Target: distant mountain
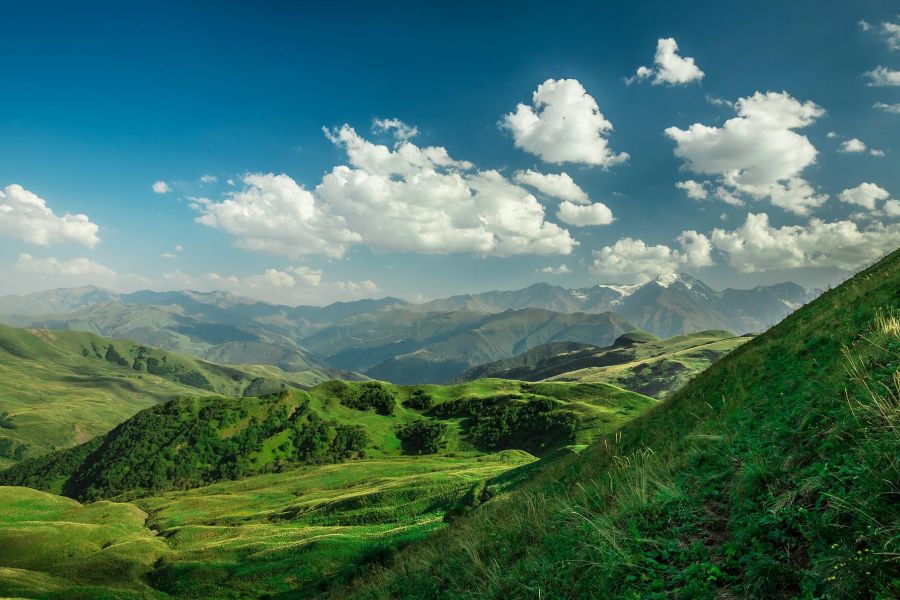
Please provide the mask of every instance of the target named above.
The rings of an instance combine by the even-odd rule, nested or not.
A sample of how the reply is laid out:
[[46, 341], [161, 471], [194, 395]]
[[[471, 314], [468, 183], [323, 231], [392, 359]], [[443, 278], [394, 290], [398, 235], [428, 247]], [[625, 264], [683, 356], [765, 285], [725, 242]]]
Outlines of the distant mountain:
[[[373, 372], [372, 376], [405, 383], [442, 381], [478, 364], [512, 357], [548, 341], [573, 341], [607, 346], [620, 333], [637, 327], [664, 338], [696, 331], [725, 330], [740, 334], [763, 331], [818, 294], [791, 283], [718, 291], [685, 274], [666, 274], [638, 285], [601, 284], [573, 290], [540, 282], [524, 289], [455, 296], [415, 305], [396, 298], [368, 299], [319, 307], [270, 304], [225, 292], [147, 291], [119, 294], [92, 287], [52, 290], [26, 296], [0, 297], [0, 320], [11, 325], [89, 331], [107, 337], [132, 339], [153, 346], [229, 364], [266, 364], [291, 370], [311, 367]], [[600, 324], [587, 315], [616, 314]]]
[[541, 344], [556, 341], [573, 341], [604, 345], [611, 343], [618, 335], [635, 328], [613, 313], [560, 313], [542, 309], [529, 308], [493, 314], [486, 314], [469, 311], [426, 313], [405, 310], [382, 312], [333, 325], [304, 340], [309, 348], [324, 356], [328, 363], [342, 368], [361, 371], [374, 378], [400, 383], [440, 383], [476, 365], [521, 353]]
[[528, 381], [583, 381], [612, 383], [621, 387], [660, 399], [665, 398], [697, 374], [738, 346], [750, 340], [750, 336], [736, 336], [726, 331], [707, 331], [661, 339], [641, 330], [633, 330], [617, 338], [613, 344], [603, 348], [592, 345], [567, 342], [543, 344], [517, 356], [477, 366], [452, 379], [452, 382], [463, 382], [483, 378], [499, 378]]
[[494, 291], [478, 294], [457, 296], [408, 307], [417, 310], [472, 310], [492, 312], [529, 307], [566, 312], [615, 312], [634, 325], [657, 335], [665, 337], [701, 330], [723, 329], [739, 333], [758, 332], [766, 329], [818, 295], [819, 290], [807, 290], [793, 283], [785, 283], [744, 290], [730, 289], [715, 291], [702, 282], [688, 275], [671, 273], [661, 275], [647, 283], [632, 285], [600, 284], [585, 288], [569, 289], [544, 283], [539, 283], [516, 291]]

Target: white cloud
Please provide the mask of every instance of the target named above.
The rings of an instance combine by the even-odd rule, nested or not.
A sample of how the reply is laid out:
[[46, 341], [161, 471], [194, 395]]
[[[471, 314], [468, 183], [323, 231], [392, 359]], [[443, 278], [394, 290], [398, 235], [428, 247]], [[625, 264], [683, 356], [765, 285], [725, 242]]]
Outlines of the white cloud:
[[195, 222], [224, 231], [238, 238], [237, 244], [244, 248], [289, 256], [299, 256], [307, 254], [323, 254], [335, 257], [342, 256], [350, 244], [361, 241], [360, 236], [348, 229], [342, 217], [332, 214], [308, 191], [284, 174], [250, 174], [244, 177], [244, 189], [227, 194], [227, 199], [219, 203], [198, 198], [192, 206], [202, 213]]
[[15, 287], [23, 292], [62, 287], [74, 287], [88, 285], [94, 285], [122, 291], [131, 291], [148, 286], [151, 280], [141, 276], [130, 274], [120, 274], [108, 267], [86, 257], [79, 257], [66, 260], [53, 257], [39, 258], [23, 252], [11, 266], [15, 273], [14, 280]]
[[556, 216], [562, 221], [571, 225], [581, 227], [586, 226], [607, 225], [613, 222], [613, 216], [611, 211], [605, 204], [598, 202], [586, 205], [580, 205], [567, 201], [562, 201]]
[[200, 198], [191, 205], [202, 213], [197, 222], [234, 234], [241, 247], [291, 256], [319, 254], [340, 258], [352, 244], [365, 244], [377, 251], [407, 251], [431, 253], [471, 252], [484, 255], [545, 254], [569, 254], [577, 243], [562, 227], [545, 219], [544, 206], [525, 189], [512, 183], [495, 170], [476, 170], [470, 162], [453, 159], [444, 147], [422, 147], [400, 139], [393, 148], [366, 140], [347, 124], [340, 128], [325, 131], [327, 138], [346, 151], [349, 164], [334, 167], [311, 192], [286, 175], [248, 174], [243, 191], [228, 193], [222, 203]]
[[675, 38], [660, 38], [657, 43], [654, 61], [655, 66], [652, 68], [644, 66], [639, 67], [633, 77], [626, 79], [629, 84], [635, 81], [639, 81], [653, 76], [653, 85], [665, 84], [670, 85], [685, 84], [695, 81], [701, 81], [705, 73], [697, 67], [693, 58], [689, 57], [682, 57], [678, 55], [678, 46]]
[[645, 279], [664, 273], [672, 272], [682, 268], [695, 268], [712, 265], [711, 242], [705, 235], [692, 231], [685, 231], [676, 238], [680, 245], [680, 250], [661, 244], [653, 246], [648, 245], [642, 240], [627, 237], [619, 240], [614, 244], [593, 252], [594, 260], [591, 269], [601, 275], [612, 276], [630, 275]]
[[181, 252], [183, 251], [183, 246], [179, 244], [174, 247], [175, 251], [180, 253]]
[[872, 156], [881, 157], [885, 156], [885, 151], [880, 149], [870, 149], [868, 153]]
[[548, 79], [534, 91], [532, 105], [518, 104], [515, 112], [505, 115], [500, 122], [500, 126], [511, 131], [516, 146], [550, 163], [561, 164], [566, 162], [579, 163], [609, 167], [628, 160], [628, 153], [614, 153], [609, 147], [605, 135], [613, 129], [612, 123], [602, 114], [596, 101], [585, 89], [580, 82], [574, 79]]
[[883, 37], [885, 42], [890, 50], [895, 51], [900, 50], [900, 23], [887, 22], [883, 22], [881, 26], [881, 30], [880, 32]]
[[881, 102], [874, 103], [874, 108], [881, 110], [885, 112], [896, 114], [900, 114], [900, 103], [889, 104]]
[[48, 207], [43, 199], [17, 184], [12, 184], [0, 191], [0, 236], [18, 239], [30, 244], [45, 246], [66, 242], [75, 242], [91, 248], [95, 247], [100, 240], [97, 234], [99, 227], [83, 214], [68, 214], [59, 217]]
[[871, 71], [865, 73], [863, 74], [870, 79], [868, 86], [900, 86], [900, 70], [894, 70], [884, 66], [879, 66]]
[[890, 199], [885, 202], [884, 207], [884, 211], [885, 215], [889, 217], [894, 218], [900, 217], [900, 200]]
[[16, 262], [15, 267], [17, 271], [55, 275], [85, 275], [103, 277], [113, 277], [117, 274], [111, 269], [87, 258], [76, 258], [66, 261], [62, 261], [52, 257], [42, 259], [34, 257], [26, 253], [22, 253]]
[[164, 252], [159, 255], [163, 258], [168, 259], [170, 259], [169, 260], [177, 258], [177, 254], [170, 252]]
[[162, 180], [158, 180], [152, 184], [152, 191], [158, 194], [163, 194], [168, 193], [172, 191], [172, 189], [166, 182]]
[[735, 206], [742, 206], [745, 204], [743, 200], [734, 193], [734, 192], [723, 186], [718, 186], [715, 190], [715, 194], [716, 198], [727, 204]]
[[728, 119], [721, 128], [695, 123], [686, 130], [671, 126], [665, 130], [666, 135], [676, 142], [675, 155], [685, 160], [685, 167], [694, 173], [718, 176], [720, 183], [735, 191], [747, 194], [757, 199], [767, 199], [773, 204], [797, 214], [807, 214], [826, 200], [828, 196], [818, 194], [800, 175], [804, 169], [815, 162], [817, 151], [808, 138], [793, 131], [809, 125], [824, 114], [824, 110], [812, 102], [801, 103], [786, 93], [769, 92], [765, 94], [758, 92], [752, 96], [740, 99], [734, 104], [738, 117]]
[[215, 175], [203, 174], [199, 179], [200, 183], [205, 184], [214, 183], [218, 181], [218, 179]]
[[544, 274], [555, 275], [560, 275], [567, 274], [571, 272], [567, 265], [562, 264], [557, 267], [549, 266], [537, 269], [536, 272]]
[[770, 227], [767, 215], [749, 213], [744, 224], [733, 232], [715, 228], [711, 237], [713, 245], [727, 256], [728, 263], [742, 272], [749, 272], [806, 267], [834, 267], [845, 270], [852, 270], [895, 249], [900, 242], [900, 223], [890, 226], [874, 223], [863, 231], [853, 221], [839, 221], [828, 223], [816, 218], [811, 219], [807, 225], [798, 226]]
[[202, 291], [223, 290], [273, 303], [292, 304], [314, 303], [319, 304], [337, 301], [346, 301], [372, 297], [382, 292], [373, 281], [328, 280], [322, 270], [303, 266], [296, 266], [283, 269], [269, 268], [260, 273], [243, 277], [234, 275], [222, 275], [214, 272], [197, 275], [190, 275], [177, 270], [164, 275], [160, 285], [169, 289], [173, 287]]
[[853, 188], [844, 189], [838, 197], [843, 202], [856, 205], [861, 206], [869, 210], [875, 210], [877, 202], [887, 199], [890, 195], [887, 191], [876, 184], [865, 182]]
[[586, 204], [590, 202], [588, 195], [581, 189], [567, 173], [563, 172], [559, 174], [546, 174], [530, 170], [518, 171], [514, 174], [513, 179], [516, 183], [527, 185], [536, 189], [546, 195], [579, 204]]
[[406, 141], [418, 135], [418, 128], [408, 125], [399, 119], [394, 118], [388, 119], [380, 119], [376, 118], [373, 122], [372, 130], [376, 133], [382, 133], [392, 131], [395, 138], [399, 141]]
[[329, 135], [332, 140], [346, 149], [351, 166], [338, 166], [325, 176], [315, 192], [335, 213], [343, 217], [352, 231], [357, 232], [366, 245], [380, 251], [411, 251], [431, 253], [468, 252], [486, 255], [541, 254], [569, 254], [576, 243], [565, 229], [545, 220], [544, 209], [534, 196], [493, 170], [473, 171], [471, 163], [452, 159], [443, 147], [418, 147], [409, 142], [402, 143], [395, 150], [363, 140], [351, 127], [346, 125]]
[[871, 30], [872, 29], [872, 25], [870, 23], [863, 19], [862, 19], [858, 21], [858, 24], [862, 30], [866, 32]]
[[709, 193], [705, 186], [705, 182], [698, 182], [694, 180], [687, 180], [685, 181], [680, 181], [675, 183], [675, 187], [684, 191], [688, 197], [688, 198], [696, 200], [704, 200], [708, 198]]
[[853, 138], [842, 142], [839, 152], [846, 153], [861, 153], [865, 151], [866, 147], [865, 143], [857, 138]]

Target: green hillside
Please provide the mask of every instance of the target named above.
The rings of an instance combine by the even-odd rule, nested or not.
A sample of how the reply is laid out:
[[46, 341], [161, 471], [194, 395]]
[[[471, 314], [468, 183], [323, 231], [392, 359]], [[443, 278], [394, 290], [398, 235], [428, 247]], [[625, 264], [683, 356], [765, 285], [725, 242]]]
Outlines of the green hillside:
[[571, 444], [584, 444], [637, 415], [654, 403], [652, 399], [604, 384], [532, 384], [492, 379], [451, 387], [425, 386], [412, 388], [379, 383], [326, 382], [308, 391], [292, 390], [261, 398], [192, 397], [176, 400], [144, 410], [102, 436], [73, 448], [26, 460], [0, 474], [0, 485], [25, 485], [83, 500], [139, 496], [161, 491], [188, 488], [262, 472], [280, 471], [293, 465], [338, 462], [352, 458], [455, 452], [482, 453], [519, 448], [537, 455]]
[[384, 562], [383, 567], [334, 592], [334, 598], [892, 598], [900, 595], [900, 543], [898, 410], [900, 406], [900, 252], [895, 252], [720, 360], [663, 403], [575, 457], [566, 457], [546, 467], [527, 487], [474, 513]]
[[[402, 386], [373, 382], [329, 382], [307, 390], [291, 390], [263, 398], [190, 397], [146, 409], [103, 436], [75, 448], [24, 461], [0, 474], [0, 485], [29, 487], [0, 487], [0, 595], [48, 598], [256, 597], [265, 594], [316, 595], [410, 543], [421, 539], [486, 503], [503, 497], [555, 456], [576, 451], [657, 403], [652, 399], [605, 384], [531, 383], [497, 380], [484, 380], [455, 386]], [[86, 505], [48, 491], [80, 499]]]
[[0, 415], [6, 413], [7, 417], [0, 424], [0, 469], [24, 457], [42, 454], [54, 448], [63, 448], [84, 442], [107, 431], [140, 410], [161, 402], [201, 392], [237, 396], [247, 393], [259, 395], [279, 390], [282, 385], [312, 385], [323, 379], [325, 375], [316, 372], [286, 373], [274, 367], [262, 366], [227, 367], [121, 340], [110, 340], [86, 332], [21, 329], [0, 326]]
[[474, 367], [454, 379], [460, 381], [469, 381], [484, 377], [497, 377], [530, 381], [571, 381], [612, 383], [621, 387], [660, 399], [665, 398], [711, 364], [750, 339], [748, 336], [737, 336], [725, 331], [706, 331], [677, 336], [661, 340], [646, 332], [635, 330], [622, 335], [609, 347], [601, 348], [590, 345], [562, 342], [544, 344], [518, 356]]

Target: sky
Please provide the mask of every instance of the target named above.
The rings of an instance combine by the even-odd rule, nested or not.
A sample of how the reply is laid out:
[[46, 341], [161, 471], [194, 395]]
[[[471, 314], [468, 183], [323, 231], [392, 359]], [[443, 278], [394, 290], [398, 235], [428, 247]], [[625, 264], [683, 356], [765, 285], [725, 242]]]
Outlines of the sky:
[[0, 77], [0, 295], [91, 284], [111, 289], [221, 289], [274, 302], [312, 304], [388, 295], [417, 300], [548, 282], [569, 287], [644, 280], [665, 272], [687, 272], [715, 288], [746, 287], [791, 280], [809, 287], [825, 287], [900, 245], [900, 5], [889, 1], [712, 3], [481, 2], [423, 3], [177, 2], [132, 3], [0, 2]]

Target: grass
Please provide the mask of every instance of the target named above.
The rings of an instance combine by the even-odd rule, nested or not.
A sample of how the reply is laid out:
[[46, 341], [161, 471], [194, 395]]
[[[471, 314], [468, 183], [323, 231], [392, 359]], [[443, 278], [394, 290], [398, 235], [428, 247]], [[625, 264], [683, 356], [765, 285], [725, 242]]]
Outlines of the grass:
[[462, 518], [425, 540], [396, 554], [349, 585], [331, 590], [335, 598], [894, 598], [900, 593], [900, 539], [897, 417], [900, 344], [896, 315], [900, 304], [900, 255], [899, 251], [801, 309], [773, 329], [738, 348], [658, 406], [581, 452], [547, 464], [527, 486]]
[[0, 490], [0, 595], [49, 598], [96, 597], [162, 597], [166, 595], [200, 598], [242, 597], [293, 592], [313, 593], [333, 580], [350, 576], [367, 562], [444, 526], [443, 516], [477, 486], [484, 488], [502, 474], [533, 463], [535, 458], [523, 452], [508, 451], [482, 456], [397, 457], [304, 468], [280, 474], [271, 474], [143, 499], [132, 503], [96, 502], [87, 505], [27, 488], [5, 487]]
[[[15, 429], [0, 429], [0, 438], [11, 439], [15, 445], [28, 444], [28, 456], [38, 456], [54, 449], [70, 447], [102, 434], [144, 408], [176, 398], [196, 394], [200, 391], [239, 396], [251, 386], [264, 393], [278, 389], [281, 383], [300, 385], [317, 383], [308, 373], [286, 373], [274, 367], [258, 366], [227, 367], [155, 349], [147, 349], [134, 367], [142, 346], [133, 342], [106, 339], [86, 332], [21, 329], [0, 326], [0, 413], [9, 412]], [[164, 360], [171, 372], [158, 375], [146, 371], [146, 359]], [[111, 346], [125, 365], [105, 358]], [[0, 469], [17, 462], [0, 456]]]

